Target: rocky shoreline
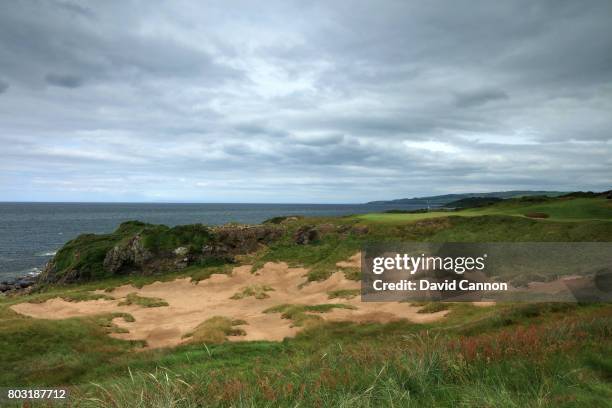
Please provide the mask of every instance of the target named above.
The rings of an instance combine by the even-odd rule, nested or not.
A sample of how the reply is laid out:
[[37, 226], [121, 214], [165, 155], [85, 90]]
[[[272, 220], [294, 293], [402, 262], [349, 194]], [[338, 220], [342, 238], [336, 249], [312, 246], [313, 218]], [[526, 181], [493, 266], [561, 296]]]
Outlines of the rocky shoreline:
[[36, 284], [39, 275], [29, 274], [28, 275], [20, 276], [13, 278], [0, 281], [0, 293], [6, 295], [26, 293], [30, 291], [32, 287]]
[[259, 225], [241, 225], [231, 224], [212, 227], [196, 224], [170, 228], [165, 226], [148, 224], [134, 221], [122, 223], [114, 233], [102, 235], [84, 234], [65, 244], [46, 265], [40, 274], [33, 273], [5, 280], [0, 282], [0, 293], [7, 295], [29, 294], [37, 284], [64, 284], [71, 283], [116, 275], [141, 274], [149, 275], [184, 269], [192, 265], [204, 264], [208, 262], [219, 262], [234, 263], [236, 256], [255, 252], [260, 248], [277, 241], [287, 234], [288, 239], [298, 245], [309, 245], [317, 242], [328, 233], [338, 233], [342, 235], [363, 235], [368, 233], [368, 228], [364, 226], [323, 224], [319, 225], [297, 225], [292, 228], [288, 227], [301, 218], [290, 216], [275, 218]]

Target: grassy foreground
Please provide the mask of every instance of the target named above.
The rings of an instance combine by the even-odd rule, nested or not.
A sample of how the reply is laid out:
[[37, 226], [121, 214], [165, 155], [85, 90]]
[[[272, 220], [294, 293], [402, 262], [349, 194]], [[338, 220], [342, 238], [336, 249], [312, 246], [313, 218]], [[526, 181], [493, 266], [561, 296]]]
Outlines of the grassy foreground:
[[[309, 307], [283, 304], [269, 313], [281, 313], [304, 329], [297, 337], [280, 342], [216, 343], [241, 325], [221, 318], [206, 322], [193, 333], [194, 343], [170, 349], [139, 351], [141, 343], [108, 338], [107, 333], [118, 330], [109, 315], [53, 321], [28, 318], [9, 310], [11, 304], [60, 296], [76, 301], [92, 299], [89, 290], [110, 288], [130, 281], [142, 285], [155, 280], [189, 276], [197, 280], [230, 269], [229, 265], [202, 265], [162, 276], [116, 276], [79, 285], [49, 286], [41, 292], [23, 297], [0, 299], [0, 386], [70, 386], [72, 391], [71, 406], [96, 407], [171, 407], [332, 406], [355, 407], [402, 406], [558, 407], [609, 406], [612, 399], [612, 304], [501, 304], [483, 308], [468, 304], [444, 304], [450, 311], [446, 318], [436, 323], [418, 324], [402, 321], [385, 324], [327, 323], [308, 314]], [[503, 203], [481, 209], [439, 214], [380, 214], [338, 218], [302, 219], [289, 224], [286, 237], [241, 261], [257, 266], [269, 261], [283, 261], [310, 268], [309, 280], [324, 279], [337, 269], [335, 263], [349, 258], [365, 243], [372, 241], [612, 241], [612, 208], [606, 200], [580, 198], [539, 203]], [[296, 245], [292, 239], [294, 231], [305, 225], [330, 225], [367, 227], [367, 233], [328, 233], [311, 245]], [[531, 219], [521, 214], [541, 211], [551, 215], [545, 219]], [[309, 306], [319, 313], [336, 306], [332, 299], [328, 304]], [[132, 299], [145, 305], [154, 305], [157, 299]], [[354, 295], [350, 293], [329, 293], [330, 299]], [[437, 311], [441, 306], [430, 303], [423, 311]], [[359, 277], [356, 272], [346, 267], [347, 276]]]
[[260, 342], [185, 345], [174, 349], [133, 352], [128, 342], [109, 339], [101, 322], [94, 319], [71, 319], [57, 322], [41, 321], [2, 314], [2, 384], [37, 386], [72, 385], [73, 406], [99, 407], [302, 406], [584, 406], [607, 406], [612, 396], [612, 307], [608, 305], [568, 305], [564, 304], [508, 305], [485, 308], [464, 304], [454, 304], [449, 318], [440, 324], [422, 325], [400, 322], [383, 325], [342, 323], [313, 325], [295, 338], [280, 343]]

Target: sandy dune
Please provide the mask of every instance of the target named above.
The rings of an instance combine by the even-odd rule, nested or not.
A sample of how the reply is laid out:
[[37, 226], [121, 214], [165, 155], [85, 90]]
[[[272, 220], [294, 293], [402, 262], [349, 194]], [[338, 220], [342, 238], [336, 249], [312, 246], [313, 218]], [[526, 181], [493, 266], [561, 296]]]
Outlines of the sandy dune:
[[[416, 322], [427, 322], [442, 318], [448, 311], [429, 314], [417, 314], [418, 308], [405, 303], [361, 303], [359, 295], [351, 299], [329, 299], [328, 291], [344, 289], [360, 289], [360, 282], [347, 280], [342, 272], [337, 272], [325, 281], [306, 283], [307, 270], [302, 268], [290, 268], [286, 263], [268, 263], [253, 274], [250, 265], [235, 267], [231, 275], [216, 274], [196, 284], [187, 278], [166, 282], [156, 282], [138, 289], [130, 285], [120, 286], [109, 294], [116, 300], [101, 300], [78, 302], [68, 302], [56, 297], [43, 303], [20, 303], [11, 308], [17, 312], [34, 318], [49, 319], [59, 319], [113, 312], [127, 312], [135, 318], [135, 322], [126, 322], [121, 318], [114, 319], [113, 323], [129, 331], [128, 333], [114, 333], [110, 335], [122, 339], [146, 340], [148, 347], [154, 348], [174, 346], [189, 340], [182, 337], [202, 322], [213, 316], [222, 316], [246, 321], [247, 325], [239, 326], [246, 332], [245, 336], [229, 337], [234, 341], [263, 340], [279, 341], [286, 337], [294, 336], [301, 328], [291, 326], [291, 320], [283, 319], [279, 313], [262, 313], [266, 309], [281, 304], [310, 304], [341, 303], [354, 305], [356, 309], [335, 309], [320, 316], [327, 320], [346, 320], [360, 322], [372, 321], [381, 322], [404, 319]], [[141, 296], [163, 298], [170, 306], [147, 308], [136, 305], [124, 306], [117, 305], [129, 294], [134, 292]], [[250, 285], [266, 285], [275, 289], [265, 293], [270, 297], [263, 299], [248, 297], [237, 299], [229, 299], [235, 294]], [[338, 267], [359, 266], [361, 256], [357, 254]]]

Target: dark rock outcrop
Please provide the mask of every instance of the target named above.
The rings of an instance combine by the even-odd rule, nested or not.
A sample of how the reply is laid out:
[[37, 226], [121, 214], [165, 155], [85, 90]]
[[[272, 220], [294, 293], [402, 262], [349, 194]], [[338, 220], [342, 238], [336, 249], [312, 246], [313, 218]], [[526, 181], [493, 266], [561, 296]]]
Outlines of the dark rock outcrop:
[[104, 270], [110, 273], [116, 273], [127, 267], [143, 268], [147, 262], [153, 258], [153, 254], [143, 246], [142, 240], [140, 235], [136, 235], [125, 243], [114, 246], [106, 255], [103, 262], [103, 266]]
[[212, 228], [199, 224], [178, 226], [170, 228], [162, 225], [146, 224], [132, 221], [122, 224], [114, 233], [101, 235], [85, 234], [67, 243], [45, 267], [39, 278], [40, 283], [67, 283], [98, 279], [120, 274], [154, 274], [182, 269], [195, 264], [203, 264], [212, 259], [232, 262], [236, 255], [245, 254], [257, 250], [262, 244], [266, 244], [283, 236], [284, 228], [276, 225], [257, 225], [253, 226], [233, 225]]
[[350, 231], [352, 234], [359, 235], [364, 235], [368, 234], [369, 230], [369, 229], [367, 226], [363, 225], [356, 225], [352, 227]]
[[252, 226], [244, 225], [229, 225], [215, 228], [212, 231], [213, 238], [209, 244], [205, 245], [202, 249], [202, 256], [229, 260], [233, 260], [236, 255], [246, 254], [257, 250], [261, 244], [267, 244], [281, 237], [284, 229], [268, 225], [256, 225]]
[[318, 225], [304, 225], [297, 229], [293, 236], [295, 244], [302, 245], [306, 245], [311, 244], [321, 239], [327, 235], [337, 233], [342, 234], [345, 236], [350, 234], [355, 235], [366, 235], [369, 231], [368, 226], [358, 225], [341, 225], [337, 226], [333, 224], [320, 224]]
[[[41, 273], [38, 277], [37, 281], [41, 283], [68, 283], [79, 280], [80, 273], [78, 269], [72, 269], [65, 271], [67, 272], [61, 275], [57, 274], [58, 269], [56, 259], [52, 258], [44, 267]], [[79, 258], [79, 253], [74, 256]]]
[[309, 225], [305, 225], [297, 229], [294, 235], [294, 242], [299, 245], [307, 245], [319, 240], [321, 235], [319, 231], [315, 226]]
[[212, 258], [233, 262], [235, 255], [246, 254], [259, 248], [259, 244], [266, 244], [279, 237], [282, 233], [282, 229], [265, 225], [250, 226], [242, 225], [230, 225], [210, 229], [211, 239], [200, 248], [189, 245], [178, 246], [171, 251], [154, 253], [144, 247], [141, 236], [137, 235], [123, 244], [116, 245], [106, 255], [104, 262], [104, 270], [110, 273], [137, 271], [148, 273], [153, 273], [186, 268], [192, 264], [205, 261]]
[[337, 232], [344, 235], [364, 235], [368, 234], [369, 230], [368, 226], [362, 225], [356, 225], [344, 224], [346, 225], [342, 225], [337, 228]]

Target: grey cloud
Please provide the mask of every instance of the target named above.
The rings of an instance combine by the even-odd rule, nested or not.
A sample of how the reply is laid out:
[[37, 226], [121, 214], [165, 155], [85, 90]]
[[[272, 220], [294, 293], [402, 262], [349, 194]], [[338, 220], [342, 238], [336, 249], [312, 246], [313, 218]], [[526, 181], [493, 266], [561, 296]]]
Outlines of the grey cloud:
[[465, 92], [455, 93], [455, 102], [457, 106], [462, 107], [469, 107], [482, 105], [487, 103], [491, 101], [508, 99], [509, 97], [507, 93], [502, 90], [494, 89], [480, 89], [480, 90]]
[[71, 88], [77, 88], [83, 85], [84, 80], [78, 76], [67, 74], [58, 74], [50, 73], [45, 76], [45, 80], [48, 84], [60, 87]]
[[[138, 14], [138, 8], [132, 9], [118, 5], [93, 3], [88, 7], [71, 3], [62, 3], [58, 6], [45, 2], [0, 4], [0, 68], [3, 72], [28, 86], [35, 87], [41, 77], [53, 85], [75, 87], [85, 78], [100, 80], [110, 83], [126, 82], [131, 83], [157, 78], [197, 78], [208, 83], [214, 83], [221, 80], [240, 78], [241, 72], [237, 69], [219, 63], [206, 51], [168, 36], [143, 34], [137, 30], [147, 18]], [[74, 21], [73, 14], [94, 16], [93, 8], [97, 8], [94, 21]], [[44, 69], [48, 72], [41, 75], [40, 69]]]
[[[228, 201], [368, 201], [374, 199], [463, 191], [535, 188], [604, 190], [612, 184], [612, 56], [612, 2], [596, 0], [583, 4], [562, 0], [495, 2], [475, 0], [464, 3], [406, 1], [304, 2], [285, 1], [212, 3], [61, 1], [0, 2], [0, 139], [0, 174], [4, 175], [0, 199], [85, 199]], [[67, 87], [71, 92], [57, 92], [47, 86]]]
[[235, 130], [239, 132], [250, 135], [270, 136], [279, 137], [286, 137], [289, 135], [286, 131], [279, 129], [270, 127], [265, 123], [260, 124], [258, 123], [243, 123], [235, 126]]
[[58, 8], [62, 9], [69, 13], [80, 17], [84, 17], [88, 19], [95, 19], [95, 13], [89, 8], [73, 2], [58, 1], [54, 3], [56, 3]]
[[338, 144], [344, 141], [344, 135], [340, 134], [317, 134], [315, 135], [293, 135], [289, 138], [295, 142], [302, 145], [317, 146], [325, 146]]

